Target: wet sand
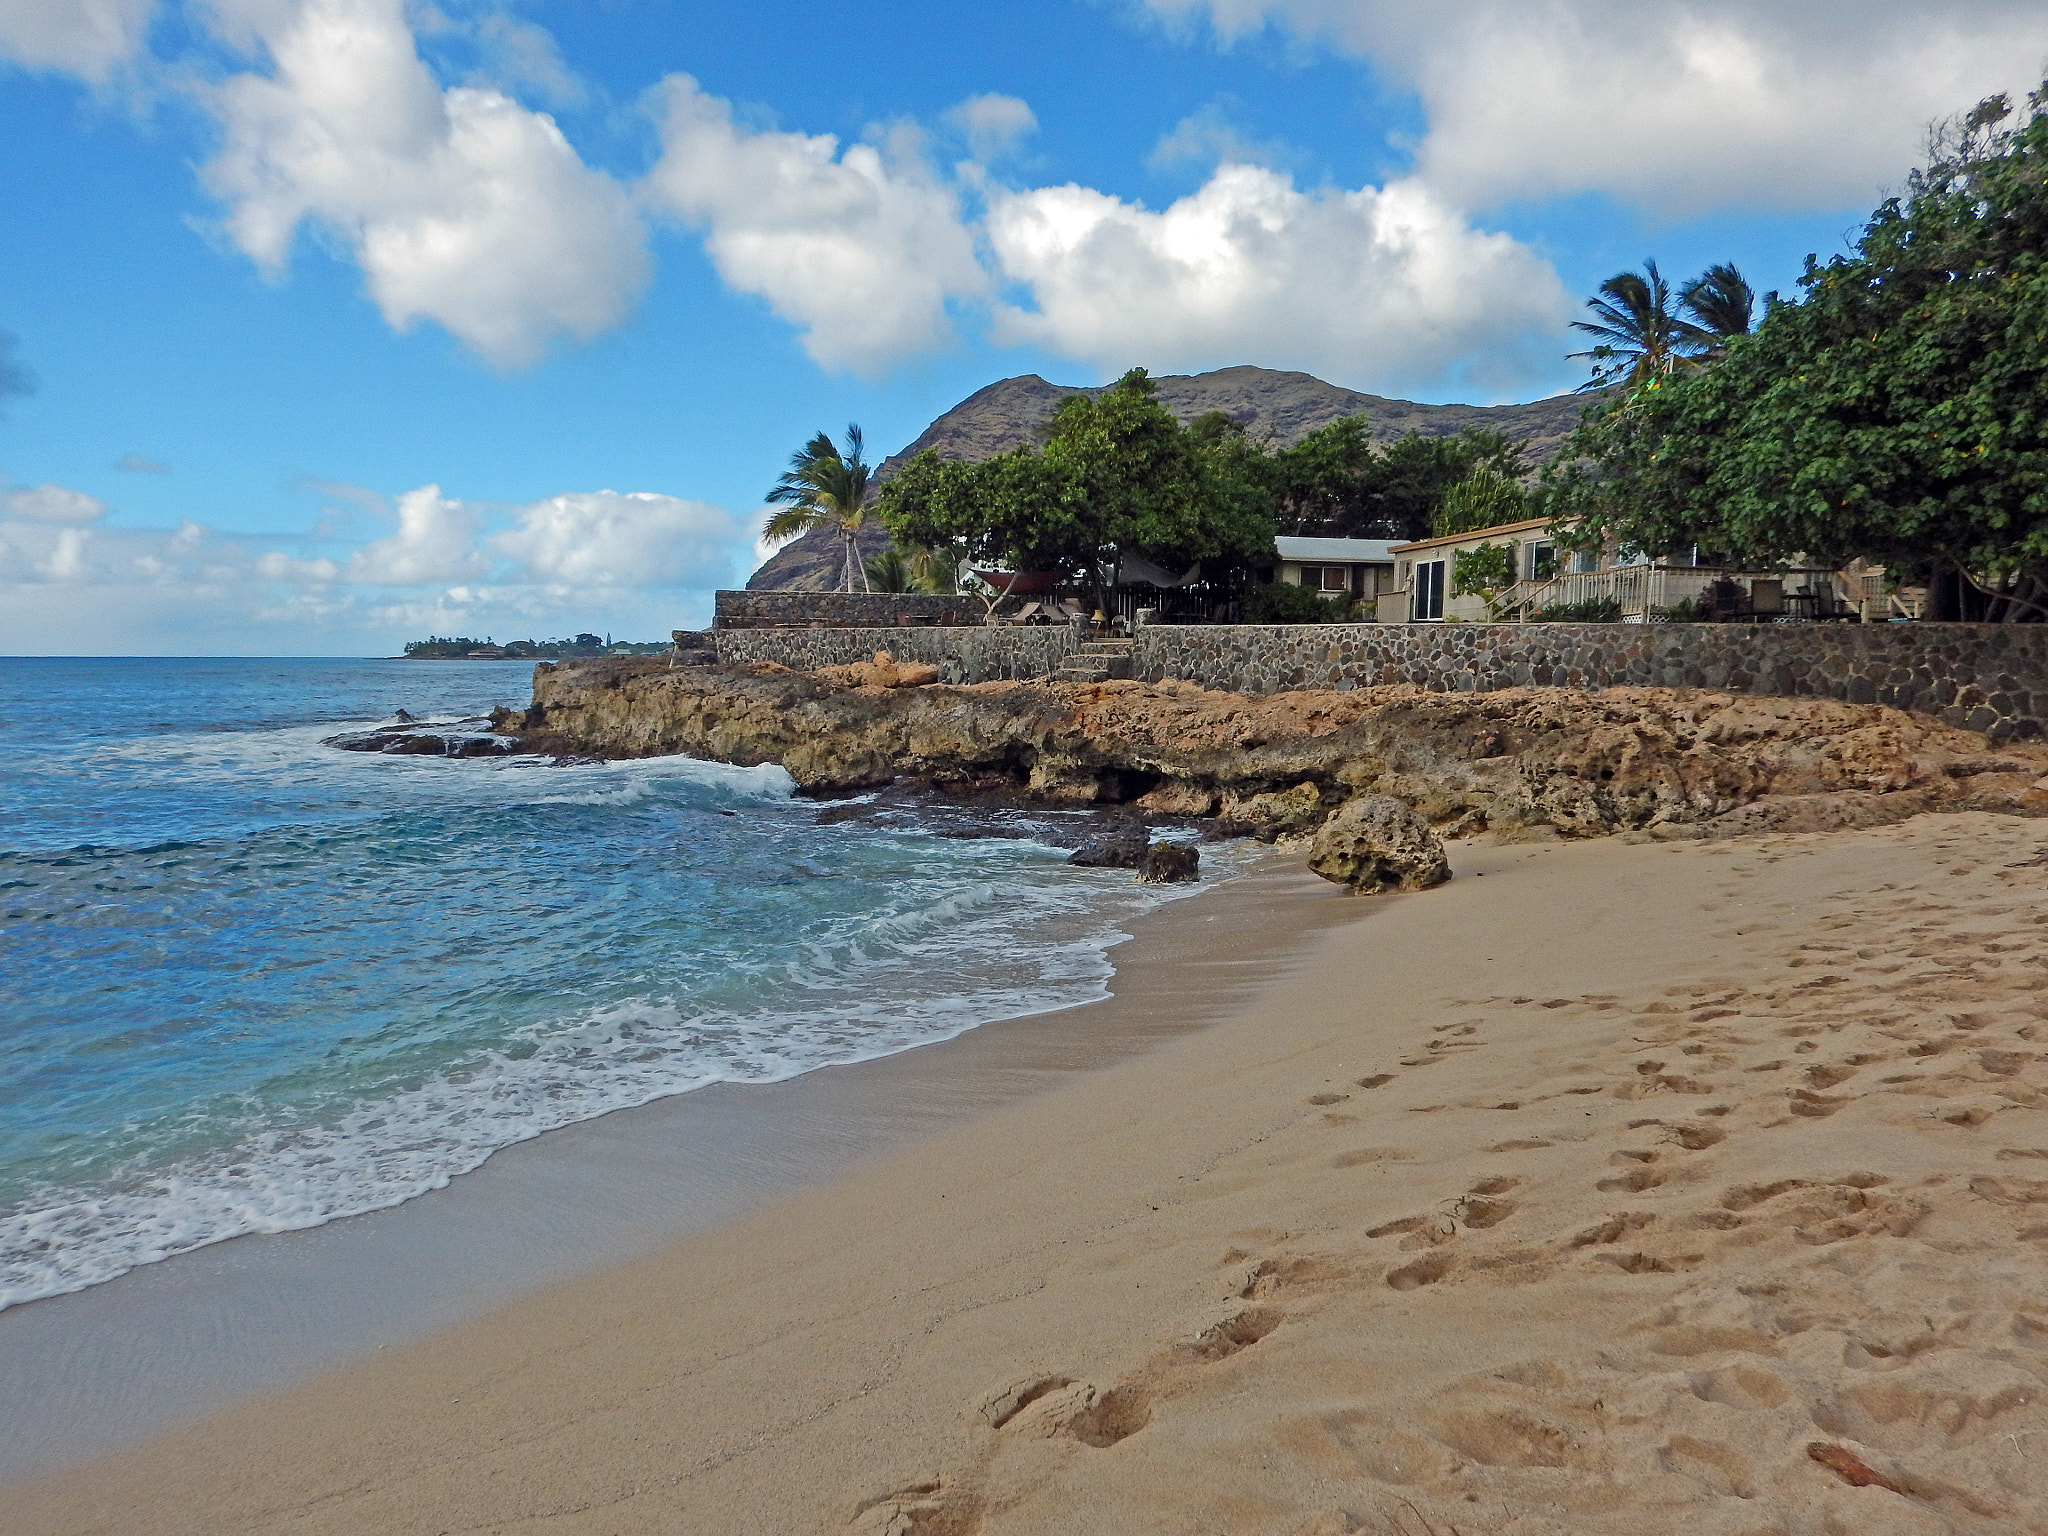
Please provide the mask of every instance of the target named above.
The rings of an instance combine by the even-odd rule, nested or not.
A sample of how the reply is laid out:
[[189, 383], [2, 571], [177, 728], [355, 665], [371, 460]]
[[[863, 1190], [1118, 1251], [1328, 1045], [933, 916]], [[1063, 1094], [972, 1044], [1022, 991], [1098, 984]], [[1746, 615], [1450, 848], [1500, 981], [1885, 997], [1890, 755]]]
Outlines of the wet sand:
[[1265, 979], [1219, 1004], [1221, 1022], [1188, 1032], [1181, 964], [1123, 981], [1118, 1003], [1163, 1033], [1150, 1048], [943, 1129], [632, 1262], [573, 1280], [114, 1455], [7, 1489], [5, 1532], [628, 1533], [849, 1531], [907, 1536], [1116, 1531], [1267, 1533], [1919, 1533], [2048, 1529], [2048, 823], [1969, 813], [1876, 829], [1707, 843], [1463, 846], [1452, 885], [1419, 896], [1337, 901], [1348, 919], [1266, 967], [1251, 928], [1294, 897], [1280, 884], [1182, 904], [1209, 928], [1184, 951]]

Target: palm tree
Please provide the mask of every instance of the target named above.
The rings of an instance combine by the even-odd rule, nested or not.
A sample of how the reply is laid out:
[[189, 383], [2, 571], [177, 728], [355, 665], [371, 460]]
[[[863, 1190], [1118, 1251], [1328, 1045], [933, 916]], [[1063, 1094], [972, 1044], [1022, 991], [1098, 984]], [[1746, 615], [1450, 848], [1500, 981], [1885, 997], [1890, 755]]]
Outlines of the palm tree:
[[907, 594], [917, 590], [910, 564], [901, 549], [892, 544], [877, 555], [867, 560], [864, 567], [871, 591], [888, 594]]
[[764, 524], [763, 537], [777, 542], [825, 528], [833, 529], [842, 542], [844, 557], [841, 591], [852, 592], [854, 573], [859, 569], [863, 590], [871, 590], [866, 571], [857, 557], [856, 538], [873, 505], [872, 469], [863, 459], [863, 437], [858, 424], [849, 424], [844, 453], [822, 431], [791, 457], [791, 468], [781, 476], [765, 500], [784, 505]]
[[1645, 261], [1645, 276], [1632, 272], [1620, 273], [1600, 285], [1599, 296], [1586, 303], [1597, 319], [1571, 322], [1573, 328], [1599, 338], [1597, 346], [1569, 356], [1593, 361], [1593, 377], [1580, 389], [1590, 391], [1621, 383], [1631, 389], [1678, 365], [1682, 348], [1692, 341], [1692, 327], [1673, 313], [1671, 292], [1653, 260]]
[[1690, 319], [1691, 338], [1702, 356], [1717, 356], [1733, 337], [1750, 333], [1755, 304], [1755, 292], [1732, 263], [1715, 264], [1679, 289], [1678, 305]]

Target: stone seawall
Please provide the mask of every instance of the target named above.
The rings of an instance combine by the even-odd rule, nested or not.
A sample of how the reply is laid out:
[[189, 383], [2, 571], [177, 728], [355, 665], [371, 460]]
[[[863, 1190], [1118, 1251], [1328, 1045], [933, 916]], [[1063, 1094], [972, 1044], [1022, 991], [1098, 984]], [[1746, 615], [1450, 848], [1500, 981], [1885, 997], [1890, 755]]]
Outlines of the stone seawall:
[[[1671, 624], [1148, 626], [1137, 631], [1130, 675], [1143, 681], [1184, 680], [1205, 688], [1252, 694], [1407, 682], [1445, 692], [1487, 692], [1526, 685], [1590, 689], [1636, 685], [1704, 688], [1755, 695], [1807, 696], [1912, 709], [2005, 741], [2048, 737], [2048, 625], [1911, 624]], [[720, 631], [715, 639], [720, 661], [772, 661], [799, 668], [848, 663], [887, 648], [900, 659], [933, 663], [948, 683], [1047, 676], [1078, 646], [1070, 629], [976, 628]]]
[[1022, 627], [955, 627], [716, 630], [711, 637], [719, 660], [725, 663], [770, 662], [805, 670], [865, 660], [884, 649], [901, 661], [929, 663], [939, 668], [941, 682], [952, 684], [1047, 677], [1078, 649], [1079, 638], [1070, 626]]
[[984, 606], [974, 597], [906, 593], [898, 594], [785, 591], [719, 590], [714, 595], [714, 630], [824, 626], [832, 628], [894, 628], [912, 621], [936, 625], [979, 624]]
[[1491, 691], [1524, 685], [1596, 689], [1615, 686], [1695, 687], [1755, 695], [1808, 696], [1913, 709], [2004, 741], [2048, 736], [2048, 625], [1915, 624], [1822, 624], [1163, 626], [1140, 629], [1133, 651], [1132, 676], [1149, 681], [1173, 678], [1241, 693], [1408, 682], [1441, 691]]

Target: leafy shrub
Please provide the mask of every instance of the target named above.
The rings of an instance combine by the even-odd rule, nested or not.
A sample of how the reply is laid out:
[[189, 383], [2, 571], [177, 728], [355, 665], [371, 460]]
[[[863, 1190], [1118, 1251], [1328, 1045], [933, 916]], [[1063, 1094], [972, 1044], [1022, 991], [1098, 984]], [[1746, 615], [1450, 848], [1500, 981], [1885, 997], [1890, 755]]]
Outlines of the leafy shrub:
[[1351, 606], [1348, 596], [1329, 601], [1311, 588], [1293, 583], [1275, 582], [1254, 587], [1245, 600], [1246, 622], [1268, 624], [1314, 624], [1340, 622], [1348, 615]]
[[1491, 595], [1513, 585], [1515, 581], [1515, 553], [1512, 546], [1483, 543], [1475, 549], [1455, 552], [1451, 577], [1451, 595], [1456, 596], [1477, 595], [1490, 599]]
[[1616, 599], [1600, 598], [1582, 602], [1557, 604], [1539, 611], [1533, 615], [1533, 622], [1615, 623], [1622, 620], [1622, 607]]

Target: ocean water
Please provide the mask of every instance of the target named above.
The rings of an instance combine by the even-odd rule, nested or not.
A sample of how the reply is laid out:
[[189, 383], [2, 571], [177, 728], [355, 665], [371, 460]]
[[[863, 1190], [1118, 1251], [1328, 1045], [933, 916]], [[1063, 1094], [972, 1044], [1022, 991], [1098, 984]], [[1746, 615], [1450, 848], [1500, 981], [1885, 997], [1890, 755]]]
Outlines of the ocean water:
[[715, 1082], [758, 1082], [932, 1042], [987, 1022], [1101, 997], [1122, 922], [1190, 888], [1142, 888], [1126, 872], [1074, 869], [1042, 835], [1059, 817], [1014, 818], [1021, 836], [961, 838], [916, 822], [820, 824], [782, 772], [671, 759], [558, 768], [532, 758], [462, 760], [341, 753], [321, 738], [395, 714], [450, 720], [528, 700], [528, 664], [487, 662], [0, 659], [0, 1307], [88, 1286], [165, 1257], [245, 1233], [291, 1230], [398, 1203], [448, 1183], [502, 1147], [572, 1122]]

